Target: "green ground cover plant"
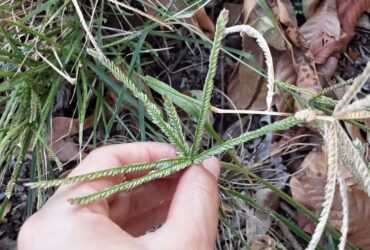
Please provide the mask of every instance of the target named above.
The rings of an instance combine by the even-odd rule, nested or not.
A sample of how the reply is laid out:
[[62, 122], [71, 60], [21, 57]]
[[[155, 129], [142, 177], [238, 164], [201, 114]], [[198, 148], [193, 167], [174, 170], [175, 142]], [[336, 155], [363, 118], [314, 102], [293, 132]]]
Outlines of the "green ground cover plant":
[[[334, 196], [336, 182], [339, 182], [344, 214], [339, 249], [344, 249], [346, 245], [346, 237], [348, 229], [348, 204], [345, 183], [339, 167], [347, 168], [366, 192], [370, 195], [370, 172], [363, 160], [339, 124], [338, 120], [365, 118], [369, 116], [368, 112], [363, 110], [367, 105], [369, 97], [349, 104], [349, 103], [370, 75], [370, 63], [362, 74], [356, 78], [350, 89], [343, 98], [335, 106], [332, 116], [319, 115], [318, 111], [308, 107], [287, 118], [273, 123], [251, 132], [247, 132], [236, 138], [224, 142], [202, 152], [199, 152], [201, 139], [205, 131], [205, 126], [211, 106], [210, 101], [213, 88], [213, 80], [216, 71], [217, 59], [221, 46], [221, 41], [225, 34], [225, 28], [227, 21], [227, 11], [222, 11], [217, 22], [215, 36], [210, 58], [209, 69], [203, 91], [204, 95], [200, 106], [196, 131], [192, 147], [188, 146], [182, 132], [181, 124], [175, 108], [170, 97], [165, 96], [164, 104], [168, 122], [164, 121], [164, 116], [158, 106], [150, 100], [146, 94], [138, 89], [134, 83], [111, 61], [99, 51], [89, 50], [89, 54], [111, 71], [116, 78], [121, 81], [133, 94], [137, 98], [142, 101], [150, 117], [166, 136], [169, 142], [175, 145], [178, 151], [178, 159], [166, 159], [154, 162], [119, 167], [74, 177], [28, 184], [32, 187], [45, 188], [84, 181], [87, 181], [102, 177], [143, 170], [151, 170], [148, 174], [130, 181], [125, 182], [88, 196], [72, 198], [70, 202], [74, 204], [85, 204], [101, 198], [105, 198], [114, 193], [129, 190], [148, 182], [177, 172], [193, 164], [197, 164], [211, 156], [219, 154], [239, 144], [274, 131], [285, 130], [301, 123], [314, 122], [320, 127], [323, 136], [328, 146], [328, 161], [329, 169], [325, 195], [325, 199], [319, 221], [314, 234], [307, 248], [315, 250], [325, 228]], [[316, 99], [317, 95], [310, 97]]]
[[[27, 151], [31, 148], [33, 157], [30, 168], [30, 186], [39, 189], [29, 191], [28, 213], [32, 214], [35, 194], [39, 208], [48, 196], [46, 188], [142, 170], [151, 170], [148, 174], [133, 180], [85, 197], [70, 197], [73, 204], [85, 204], [117, 192], [130, 190], [143, 184], [179, 171], [214, 155], [219, 155], [225, 152], [230, 156], [232, 162], [222, 162], [223, 167], [257, 181], [274, 192], [289, 204], [319, 225], [312, 237], [281, 214], [262, 207], [250, 196], [232, 189], [225, 188], [227, 194], [243, 201], [250, 206], [271, 216], [285, 225], [298, 237], [309, 243], [309, 249], [325, 249], [318, 242], [324, 231], [338, 243], [340, 248], [357, 249], [354, 245], [346, 241], [348, 214], [348, 207], [345, 188], [343, 184], [342, 169], [347, 168], [366, 192], [370, 194], [370, 178], [368, 166], [343, 129], [340, 121], [350, 122], [368, 133], [368, 128], [358, 121], [368, 117], [369, 97], [350, 103], [370, 74], [368, 65], [361, 76], [355, 79], [346, 95], [339, 101], [328, 98], [327, 94], [350, 83], [339, 83], [318, 93], [274, 80], [272, 62], [266, 55], [267, 72], [257, 71], [268, 79], [270, 91], [267, 100], [268, 110], [264, 112], [249, 110], [229, 111], [216, 108], [210, 102], [214, 85], [213, 79], [217, 69], [217, 59], [221, 51], [245, 64], [240, 58], [250, 58], [250, 54], [222, 46], [222, 39], [230, 32], [246, 32], [257, 40], [267, 56], [268, 48], [258, 34], [244, 26], [240, 27], [226, 28], [227, 12], [222, 12], [217, 22], [215, 37], [213, 42], [192, 26], [179, 21], [210, 1], [195, 1], [182, 11], [174, 11], [169, 5], [166, 11], [153, 5], [150, 0], [142, 3], [156, 9], [156, 16], [147, 15], [124, 3], [117, 5], [116, 1], [97, 1], [95, 6], [85, 5], [72, 0], [62, 2], [51, 0], [42, 3], [18, 19], [12, 19], [11, 13], [26, 1], [7, 1], [8, 5], [0, 4], [0, 55], [1, 67], [0, 104], [4, 105], [0, 121], [0, 182], [4, 183], [5, 174], [11, 171], [11, 177], [7, 183], [6, 198], [1, 207], [3, 212], [12, 195], [15, 184], [23, 168]], [[97, 133], [99, 121], [103, 121], [107, 141], [114, 122], [120, 123], [133, 141], [150, 139], [169, 142], [177, 147], [178, 155], [177, 159], [166, 159], [156, 162], [126, 166], [119, 166], [107, 170], [69, 178], [55, 179], [54, 173], [64, 168], [49, 145], [48, 125], [57, 91], [64, 83], [75, 87], [77, 100], [76, 111], [80, 124], [79, 143], [81, 148], [86, 142], [83, 137], [83, 125], [86, 117], [90, 95], [97, 99], [94, 109], [94, 123], [91, 136], [93, 147], [98, 144]], [[233, 147], [271, 132], [281, 131], [308, 123], [314, 123], [321, 132], [329, 151], [329, 171], [324, 205], [319, 220], [313, 213], [266, 180], [259, 177], [240, 162]], [[202, 100], [197, 100], [180, 93], [165, 83], [151, 76], [143, 76], [139, 53], [153, 48], [146, 40], [148, 36], [173, 39], [212, 47], [207, 76], [204, 84]], [[224, 142], [208, 121], [209, 112], [249, 114], [267, 114], [288, 117], [247, 133]], [[131, 10], [148, 18], [140, 29], [121, 37], [104, 37], [102, 30], [107, 17], [104, 11], [96, 15], [99, 6], [111, 15], [124, 15]], [[271, 110], [271, 101], [274, 88], [278, 88], [291, 94], [302, 110], [295, 114], [277, 113]], [[326, 223], [334, 195], [336, 182], [340, 187], [343, 210], [343, 226], [340, 234]], [[184, 134], [177, 108], [181, 109], [197, 121], [196, 131], [191, 146]], [[136, 136], [118, 114], [119, 107], [125, 105], [139, 125], [140, 135]], [[192, 36], [186, 37], [175, 33], [159, 32], [155, 29], [162, 26], [171, 29], [172, 25], [180, 25], [192, 31]], [[107, 89], [119, 96], [115, 107], [110, 107], [102, 97]], [[214, 146], [203, 150], [200, 143], [206, 132], [218, 143]], [[163, 96], [163, 108], [152, 99], [151, 90]], [[133, 51], [131, 61], [127, 64], [121, 57], [124, 49]], [[86, 23], [82, 12], [98, 17]], [[12, 159], [17, 160], [13, 169], [8, 166]], [[110, 77], [111, 72], [124, 88]], [[94, 37], [89, 29], [96, 25]], [[161, 133], [156, 132], [155, 126], [160, 129]], [[148, 117], [153, 123], [147, 123]]]

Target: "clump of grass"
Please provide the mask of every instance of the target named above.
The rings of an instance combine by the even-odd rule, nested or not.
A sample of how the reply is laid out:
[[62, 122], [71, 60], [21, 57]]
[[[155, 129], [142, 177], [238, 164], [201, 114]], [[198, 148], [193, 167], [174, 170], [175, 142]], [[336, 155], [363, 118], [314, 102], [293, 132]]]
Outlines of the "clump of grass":
[[[30, 14], [23, 13], [16, 2], [0, 13], [5, 18], [1, 20], [0, 57], [4, 70], [0, 71], [3, 82], [0, 86], [0, 103], [6, 104], [0, 120], [1, 182], [7, 170], [7, 164], [14, 156], [18, 160], [8, 186], [7, 196], [10, 196], [28, 148], [33, 148], [36, 159], [45, 159], [45, 153], [59, 162], [49, 147], [48, 128], [47, 123], [51, 116], [51, 110], [58, 88], [63, 84], [72, 84], [76, 90], [78, 101], [77, 109], [80, 120], [80, 129], [79, 142], [83, 142], [82, 131], [89, 95], [96, 95], [95, 123], [92, 138], [96, 144], [96, 128], [99, 120], [104, 120], [104, 127], [108, 138], [114, 119], [119, 119], [116, 111], [123, 102], [123, 94], [129, 102], [128, 109], [134, 112], [141, 129], [141, 139], [145, 141], [146, 129], [150, 128], [144, 118], [148, 116], [170, 142], [178, 148], [178, 158], [115, 168], [84, 175], [63, 179], [48, 180], [53, 171], [46, 159], [41, 168], [38, 164], [33, 165], [34, 176], [31, 186], [43, 188], [91, 180], [105, 176], [109, 176], [146, 169], [154, 169], [149, 174], [128, 182], [123, 183], [98, 193], [71, 199], [73, 203], [84, 204], [120, 191], [132, 189], [142, 184], [168, 175], [215, 155], [228, 151], [235, 161], [235, 165], [229, 163], [224, 166], [252, 178], [257, 179], [292, 205], [315, 221], [315, 217], [306, 209], [295, 202], [288, 196], [265, 180], [241, 167], [232, 150], [236, 145], [277, 130], [285, 130], [297, 124], [314, 121], [322, 131], [331, 153], [329, 165], [331, 172], [327, 190], [327, 198], [317, 230], [309, 247], [313, 249], [325, 228], [338, 240], [338, 235], [332, 228], [325, 226], [333, 192], [332, 186], [338, 178], [341, 189], [344, 211], [346, 210], [346, 198], [337, 162], [343, 163], [353, 174], [365, 190], [369, 193], [369, 174], [351, 146], [351, 142], [338, 123], [338, 119], [357, 119], [369, 117], [362, 110], [367, 103], [361, 102], [349, 103], [363, 78], [368, 76], [368, 70], [353, 85], [350, 96], [339, 102], [324, 96], [325, 92], [320, 95], [280, 82], [274, 82], [277, 86], [291, 93], [302, 105], [303, 111], [282, 120], [224, 142], [218, 136], [207, 122], [208, 111], [221, 112], [210, 105], [218, 53], [222, 50], [232, 56], [231, 49], [222, 47], [221, 42], [225, 32], [226, 12], [222, 12], [219, 18], [210, 58], [209, 69], [204, 87], [204, 96], [202, 102], [198, 102], [177, 92], [167, 85], [151, 77], [138, 77], [139, 82], [144, 81], [156, 91], [164, 95], [164, 106], [168, 121], [164, 119], [163, 111], [151, 100], [149, 92], [143, 92], [139, 85], [132, 81], [136, 68], [140, 68], [140, 52], [146, 45], [149, 50], [151, 45], [145, 43], [146, 36], [169, 37], [169, 34], [153, 31], [158, 25], [167, 24], [185, 25], [178, 20], [193, 10], [203, 2], [198, 1], [182, 11], [173, 11], [170, 6], [159, 8], [144, 0], [143, 4], [153, 8], [158, 12], [154, 18], [149, 18], [141, 30], [133, 31], [130, 37], [104, 36], [102, 30], [105, 14], [104, 8], [109, 8], [112, 13], [121, 15], [132, 9], [112, 4], [116, 1], [108, 1], [101, 6], [80, 4], [76, 1], [66, 1], [61, 4], [54, 1], [46, 1], [37, 7], [22, 0], [23, 9], [31, 9]], [[172, 102], [194, 116], [198, 122], [193, 144], [190, 148], [183, 134], [177, 113]], [[105, 102], [103, 96], [105, 89], [110, 89], [121, 97], [112, 113], [112, 118], [105, 114]], [[200, 150], [200, 142], [206, 130], [218, 140], [219, 144], [204, 151]], [[134, 51], [130, 65], [123, 64], [121, 59], [116, 59], [114, 63], [106, 56], [120, 58], [120, 50], [129, 49]], [[233, 196], [241, 199], [251, 206], [268, 213], [247, 196], [230, 192]], [[196, 43], [211, 44], [208, 39], [201, 36], [203, 40], [191, 39], [172, 34], [172, 38]], [[112, 81], [101, 65], [109, 69], [117, 79], [123, 83], [123, 88]], [[91, 20], [85, 21], [81, 11], [92, 9]], [[344, 249], [346, 238], [346, 228], [344, 224], [340, 248]], [[310, 237], [295, 228], [295, 232], [306, 241], [310, 241]], [[91, 42], [96, 50], [85, 50], [85, 46]], [[278, 214], [274, 214], [276, 219], [290, 224]], [[11, 14], [15, 9], [19, 12], [14, 21]], [[128, 88], [136, 99], [124, 94]], [[200, 34], [194, 27], [185, 26], [196, 34]], [[98, 63], [93, 62], [85, 53], [87, 51]], [[318, 115], [318, 109], [324, 111], [328, 116]], [[271, 90], [273, 89], [270, 72], [268, 76]], [[268, 98], [268, 107], [273, 93], [270, 90]], [[70, 12], [74, 13], [74, 8], [80, 11], [78, 17]], [[94, 32], [90, 31], [95, 24], [99, 28]], [[269, 110], [269, 114], [282, 115]], [[239, 51], [237, 55], [249, 56]], [[338, 138], [336, 142], [331, 140], [332, 137]], [[349, 115], [349, 110], [357, 112]], [[39, 15], [44, 18], [32, 18]], [[328, 136], [329, 132], [336, 135]], [[337, 152], [351, 152], [346, 154]]]
[[[209, 69], [203, 91], [204, 95], [199, 108], [198, 122], [192, 147], [188, 148], [182, 133], [175, 133], [181, 130], [178, 117], [171, 100], [166, 96], [165, 105], [169, 122], [165, 121], [160, 110], [148, 97], [144, 92], [140, 91], [122, 71], [100, 51], [89, 50], [89, 54], [110, 70], [116, 78], [122, 82], [145, 106], [149, 115], [153, 121], [162, 131], [167, 136], [168, 140], [176, 146], [179, 153], [177, 158], [173, 160], [167, 159], [149, 163], [126, 166], [101, 171], [84, 175], [51, 181], [32, 183], [28, 185], [32, 187], [44, 188], [83, 181], [87, 181], [105, 176], [110, 176], [133, 171], [152, 169], [148, 174], [130, 181], [124, 182], [91, 195], [70, 199], [73, 204], [86, 204], [98, 199], [105, 198], [116, 192], [127, 191], [150, 181], [167, 176], [189, 166], [193, 163], [199, 163], [211, 156], [219, 154], [232, 148], [236, 145], [277, 130], [286, 130], [300, 123], [315, 122], [322, 129], [324, 137], [328, 145], [329, 156], [328, 161], [329, 168], [328, 177], [323, 208], [318, 225], [307, 249], [315, 249], [322, 233], [324, 231], [329, 214], [335, 191], [335, 185], [338, 177], [341, 181], [343, 177], [338, 170], [340, 158], [339, 153], [340, 145], [347, 140], [341, 130], [338, 119], [345, 119], [344, 115], [349, 111], [365, 109], [364, 102], [347, 105], [370, 74], [370, 63], [362, 75], [355, 79], [354, 83], [345, 98], [335, 105], [333, 116], [323, 116], [317, 115], [317, 111], [310, 109], [303, 110], [289, 117], [254, 131], [245, 133], [236, 138], [227, 141], [202, 152], [199, 152], [201, 140], [205, 130], [205, 126], [211, 106], [210, 101], [213, 88], [213, 79], [216, 71], [217, 57], [221, 47], [221, 41], [224, 35], [227, 21], [227, 11], [222, 11], [217, 21], [214, 43], [210, 56]], [[364, 163], [359, 165], [345, 165], [370, 196], [370, 173]], [[353, 150], [350, 151], [354, 155], [342, 154], [342, 162], [349, 158], [355, 162], [363, 161], [361, 156]], [[339, 245], [340, 250], [346, 246], [346, 234], [349, 225], [344, 225], [342, 229], [343, 236]], [[346, 191], [341, 184], [341, 192], [344, 210], [348, 212], [347, 208], [348, 204]], [[346, 147], [353, 147], [353, 144], [345, 143]]]

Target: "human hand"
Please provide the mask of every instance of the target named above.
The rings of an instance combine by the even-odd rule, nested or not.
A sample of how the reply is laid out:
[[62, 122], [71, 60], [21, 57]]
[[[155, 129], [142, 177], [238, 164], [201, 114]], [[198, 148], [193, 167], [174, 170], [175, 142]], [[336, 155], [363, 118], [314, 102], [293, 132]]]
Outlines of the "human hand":
[[[60, 250], [124, 249], [214, 249], [217, 231], [219, 201], [217, 183], [220, 167], [217, 158], [210, 158], [202, 163], [202, 166], [192, 166], [183, 172], [148, 183], [129, 192], [123, 192], [101, 200], [82, 206], [69, 204], [67, 199], [85, 195], [98, 191], [119, 183], [126, 179], [132, 179], [144, 173], [128, 174], [60, 187], [42, 208], [25, 222], [19, 235], [18, 250]], [[158, 143], [131, 143], [133, 144], [112, 145], [95, 150], [89, 155], [71, 172], [70, 176], [79, 175], [114, 166], [145, 162], [177, 157], [175, 148], [168, 144]], [[150, 229], [164, 222], [156, 232], [145, 233]]]

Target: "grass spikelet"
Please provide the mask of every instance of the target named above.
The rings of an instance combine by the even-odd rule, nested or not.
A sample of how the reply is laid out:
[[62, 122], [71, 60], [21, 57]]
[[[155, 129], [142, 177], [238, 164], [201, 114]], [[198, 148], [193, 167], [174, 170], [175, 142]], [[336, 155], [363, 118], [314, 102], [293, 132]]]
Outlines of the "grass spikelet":
[[338, 103], [335, 107], [333, 115], [334, 114], [335, 115], [340, 111], [344, 109], [361, 89], [363, 85], [367, 80], [370, 76], [370, 62], [368, 62], [362, 74], [356, 77], [353, 82], [351, 86], [344, 95], [343, 97]]
[[21, 135], [19, 140], [19, 144], [17, 145], [19, 148], [17, 157], [17, 161], [15, 165], [14, 169], [12, 173], [11, 178], [8, 183], [6, 189], [5, 194], [7, 198], [10, 198], [13, 192], [14, 187], [17, 179], [19, 175], [20, 171], [23, 166], [24, 159], [27, 151], [27, 142], [30, 138], [29, 130], [25, 129]]
[[[352, 120], [369, 119], [370, 117], [370, 112], [368, 111], [362, 110], [364, 111], [359, 111], [348, 113], [342, 114], [344, 115], [338, 115], [337, 113], [336, 118], [339, 120]], [[341, 113], [340, 111], [339, 113]]]
[[91, 195], [75, 198], [68, 200], [73, 204], [86, 204], [96, 200], [105, 198], [115, 193], [131, 190], [145, 183], [161, 178], [163, 178], [179, 171], [187, 167], [192, 163], [188, 160], [182, 160], [178, 164], [167, 167], [162, 168], [158, 170], [154, 170], [148, 174], [144, 176], [138, 178], [131, 181], [125, 182], [106, 189], [100, 192], [95, 193]]
[[[340, 151], [340, 159], [343, 164], [350, 172], [357, 182], [368, 195], [370, 198], [370, 171], [364, 161], [362, 157], [354, 146], [352, 142], [348, 136], [343, 129], [338, 129], [337, 135], [340, 142], [339, 153]], [[339, 126], [341, 125], [338, 122], [334, 122]]]
[[221, 43], [224, 36], [225, 28], [228, 21], [228, 10], [222, 10], [217, 20], [216, 27], [215, 36], [212, 49], [210, 54], [209, 61], [209, 68], [203, 89], [203, 97], [202, 104], [198, 120], [198, 122], [190, 155], [193, 156], [197, 153], [200, 147], [201, 142], [204, 131], [205, 124], [207, 120], [210, 107], [210, 101], [213, 89], [214, 83], [214, 77], [216, 73], [218, 55], [220, 51], [221, 47]]
[[175, 107], [172, 101], [169, 97], [165, 96], [163, 96], [165, 109], [168, 117], [169, 121], [170, 124], [181, 141], [181, 145], [177, 145], [181, 148], [181, 152], [186, 152], [187, 154], [183, 156], [187, 156], [189, 151], [189, 147], [185, 139], [184, 133], [183, 133], [180, 119], [178, 115]]
[[348, 114], [362, 110], [370, 107], [370, 95], [369, 95], [362, 99], [358, 100], [357, 100], [345, 107], [341, 110], [336, 113], [335, 112], [335, 117], [346, 116], [344, 115]]
[[338, 169], [338, 159], [339, 161], [338, 152], [338, 146], [337, 129], [335, 123], [325, 123], [325, 136], [327, 141], [328, 151], [328, 166], [327, 183], [325, 187], [325, 192], [324, 201], [322, 206], [323, 208], [320, 214], [319, 222], [316, 227], [311, 240], [307, 248], [309, 250], [315, 250], [318, 243], [325, 228], [330, 212], [331, 207], [333, 202], [335, 192], [336, 180]]
[[120, 174], [134, 172], [151, 169], [156, 168], [162, 168], [167, 167], [178, 164], [183, 161], [180, 159], [167, 159], [159, 161], [146, 163], [135, 164], [128, 166], [123, 166], [106, 169], [82, 175], [70, 177], [63, 179], [58, 179], [47, 181], [43, 181], [24, 184], [27, 186], [34, 188], [48, 188], [63, 185], [76, 183], [95, 179], [108, 176], [115, 176]]
[[348, 200], [347, 189], [344, 178], [343, 177], [342, 171], [338, 171], [338, 177], [337, 177], [339, 185], [341, 200], [342, 198], [342, 220], [341, 231], [340, 229], [341, 235], [340, 242], [338, 246], [338, 250], [344, 250], [346, 245], [349, 223], [349, 207]]

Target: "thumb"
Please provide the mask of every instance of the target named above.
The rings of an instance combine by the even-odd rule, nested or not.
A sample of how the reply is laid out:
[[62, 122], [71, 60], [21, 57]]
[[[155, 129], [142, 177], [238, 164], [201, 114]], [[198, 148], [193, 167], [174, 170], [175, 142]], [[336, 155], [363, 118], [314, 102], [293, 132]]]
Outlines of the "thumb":
[[[167, 220], [161, 229], [157, 231], [157, 237], [154, 237], [159, 241], [163, 240], [164, 249], [199, 249], [214, 249], [217, 234], [219, 199], [217, 181], [220, 171], [220, 165], [218, 159], [214, 157], [204, 161], [201, 165], [193, 165], [186, 170], [180, 179], [169, 210]], [[162, 242], [158, 242], [160, 246]]]

